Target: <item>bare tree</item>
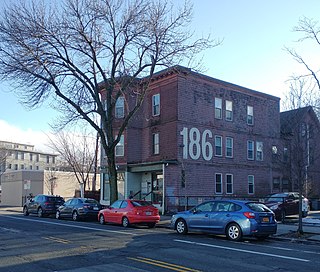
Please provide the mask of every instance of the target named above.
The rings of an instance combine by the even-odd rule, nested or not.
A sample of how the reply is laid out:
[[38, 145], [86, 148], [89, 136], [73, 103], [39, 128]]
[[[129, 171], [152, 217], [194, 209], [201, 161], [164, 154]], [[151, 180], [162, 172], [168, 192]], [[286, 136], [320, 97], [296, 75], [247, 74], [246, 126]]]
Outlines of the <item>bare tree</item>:
[[[48, 100], [64, 114], [63, 125], [78, 120], [86, 120], [99, 134], [103, 150], [107, 157], [111, 202], [118, 198], [117, 185], [117, 173], [115, 161], [115, 148], [129, 121], [141, 105], [148, 89], [150, 80], [157, 69], [183, 63], [185, 61], [192, 63], [194, 56], [205, 49], [221, 44], [209, 37], [195, 38], [189, 27], [192, 16], [192, 4], [186, 1], [182, 7], [177, 8], [165, 1], [147, 0], [69, 0], [49, 2], [30, 0], [8, 6], [2, 11], [0, 23], [0, 73], [3, 79], [10, 80], [15, 84], [23, 102], [33, 108]], [[126, 105], [126, 114], [118, 130], [114, 130], [113, 124], [115, 104], [118, 98], [128, 93], [136, 99], [135, 105]]]
[[8, 152], [7, 148], [0, 146], [0, 186], [1, 184], [1, 178], [2, 174], [6, 171], [7, 164]]
[[44, 179], [45, 185], [48, 190], [49, 194], [54, 195], [55, 193], [55, 187], [56, 189], [58, 179], [56, 175], [56, 170], [52, 169], [50, 169], [45, 171]]
[[[73, 172], [80, 186], [81, 190], [81, 197], [83, 197], [86, 189], [89, 184], [89, 180], [90, 174], [94, 173], [94, 168], [97, 157], [96, 158], [95, 145], [95, 139], [85, 133], [79, 135], [71, 134], [71, 132], [65, 132], [61, 131], [53, 137], [49, 138], [49, 146], [53, 151], [58, 153], [61, 161], [66, 163], [64, 167]], [[54, 177], [49, 175], [48, 180], [51, 185]]]

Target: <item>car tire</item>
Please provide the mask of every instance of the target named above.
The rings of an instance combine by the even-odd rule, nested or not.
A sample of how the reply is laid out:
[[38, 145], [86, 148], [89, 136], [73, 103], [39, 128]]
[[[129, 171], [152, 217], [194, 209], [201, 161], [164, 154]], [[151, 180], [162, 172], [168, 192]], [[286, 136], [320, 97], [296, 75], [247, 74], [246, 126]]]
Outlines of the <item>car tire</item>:
[[103, 225], [106, 223], [104, 216], [101, 214], [99, 218], [99, 222], [102, 226]]
[[157, 223], [149, 223], [147, 224], [148, 228], [154, 228], [156, 224]]
[[73, 211], [72, 216], [73, 221], [79, 221], [79, 215], [77, 211]]
[[28, 209], [25, 205], [23, 209], [23, 214], [24, 216], [28, 216], [29, 214]]
[[123, 217], [122, 222], [122, 226], [124, 227], [128, 227], [130, 225], [129, 221], [127, 217]]
[[56, 216], [55, 214], [56, 219], [59, 219], [57, 220], [61, 219], [60, 211], [56, 211]]
[[43, 217], [44, 216], [43, 211], [43, 210], [40, 206], [37, 212], [38, 217]]
[[235, 223], [232, 223], [228, 225], [226, 229], [226, 235], [229, 240], [236, 241], [240, 241], [242, 238], [242, 231], [239, 225]]
[[187, 234], [188, 230], [188, 228], [185, 220], [181, 219], [178, 219], [175, 226], [176, 232], [179, 234]]

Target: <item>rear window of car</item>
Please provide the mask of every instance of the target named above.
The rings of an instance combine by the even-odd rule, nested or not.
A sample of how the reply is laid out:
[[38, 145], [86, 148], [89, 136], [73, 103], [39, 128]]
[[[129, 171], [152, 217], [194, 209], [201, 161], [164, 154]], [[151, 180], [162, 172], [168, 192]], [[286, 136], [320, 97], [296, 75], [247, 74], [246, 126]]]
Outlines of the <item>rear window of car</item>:
[[63, 202], [64, 201], [63, 198], [59, 197], [47, 197], [47, 201], [50, 202]]
[[137, 206], [150, 206], [152, 205], [151, 202], [145, 201], [140, 201], [134, 200], [136, 201], [131, 201], [132, 205], [136, 207]]
[[252, 210], [256, 212], [270, 212], [270, 209], [263, 204], [261, 203], [246, 203], [246, 206], [250, 208]]

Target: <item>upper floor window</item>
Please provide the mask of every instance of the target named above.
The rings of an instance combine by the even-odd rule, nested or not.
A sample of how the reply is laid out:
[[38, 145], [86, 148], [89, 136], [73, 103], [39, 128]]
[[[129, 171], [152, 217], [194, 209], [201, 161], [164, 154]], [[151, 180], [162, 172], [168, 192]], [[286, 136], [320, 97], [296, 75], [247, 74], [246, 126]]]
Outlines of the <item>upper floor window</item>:
[[251, 106], [247, 106], [247, 124], [249, 125], [253, 125], [254, 121], [253, 111], [253, 107]]
[[247, 159], [250, 160], [254, 160], [254, 141], [249, 141], [251, 140], [247, 141]]
[[124, 116], [124, 97], [119, 97], [116, 102], [115, 107], [115, 117], [118, 118], [123, 118]]
[[160, 94], [156, 94], [152, 96], [152, 115], [155, 116], [160, 115]]
[[33, 155], [34, 154], [30, 153], [30, 161], [33, 161]]
[[233, 175], [231, 174], [226, 174], [226, 193], [229, 194], [233, 194]]
[[153, 136], [153, 154], [159, 154], [159, 133], [154, 133]]
[[15, 151], [15, 159], [17, 159], [18, 161], [19, 157], [19, 152], [17, 151]]
[[233, 119], [233, 105], [232, 101], [226, 100], [225, 103], [226, 103], [225, 106], [225, 119], [228, 121], [232, 121]]
[[21, 160], [24, 160], [24, 152], [21, 152]]
[[263, 142], [258, 142], [257, 140], [256, 145], [256, 160], [258, 161], [262, 161], [263, 159]]
[[248, 175], [248, 193], [250, 194], [254, 194], [254, 176], [252, 175]]
[[38, 153], [36, 156], [36, 162], [39, 162], [40, 158], [40, 155]]
[[222, 99], [220, 98], [215, 98], [215, 118], [220, 119], [222, 118]]
[[222, 156], [222, 137], [220, 136], [215, 136], [215, 155], [218, 156]]
[[116, 146], [115, 153], [116, 156], [124, 156], [124, 135], [121, 135], [120, 138], [120, 140]]
[[223, 192], [222, 183], [222, 174], [218, 173], [220, 174], [215, 174], [215, 193], [220, 194]]
[[233, 138], [229, 137], [226, 137], [226, 157], [230, 157], [229, 158], [233, 157]]
[[46, 157], [46, 163], [50, 163], [50, 156], [48, 154]]

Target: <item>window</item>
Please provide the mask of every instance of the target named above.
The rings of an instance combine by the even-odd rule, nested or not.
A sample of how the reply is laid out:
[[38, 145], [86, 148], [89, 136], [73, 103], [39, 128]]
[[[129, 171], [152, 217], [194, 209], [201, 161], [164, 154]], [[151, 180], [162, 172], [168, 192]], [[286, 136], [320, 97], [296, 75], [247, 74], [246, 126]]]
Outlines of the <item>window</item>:
[[12, 164], [9, 164], [8, 169], [12, 169]]
[[39, 170], [39, 166], [36, 166], [36, 170]]
[[222, 99], [220, 98], [215, 98], [215, 118], [220, 119], [222, 118]]
[[14, 166], [14, 170], [18, 170], [18, 164], [15, 164]]
[[124, 136], [122, 135], [121, 134], [120, 139], [119, 143], [116, 146], [115, 155], [118, 156], [124, 156]]
[[251, 106], [247, 106], [247, 124], [249, 125], [253, 125], [254, 118], [253, 117], [253, 107]]
[[250, 160], [254, 160], [254, 141], [247, 141], [247, 159]]
[[50, 156], [48, 154], [46, 157], [46, 163], [49, 163], [50, 161]]
[[124, 116], [124, 97], [119, 97], [116, 102], [115, 107], [115, 117], [118, 118], [123, 118]]
[[36, 162], [39, 162], [40, 156], [38, 153], [36, 156]]
[[159, 133], [154, 133], [153, 136], [153, 154], [159, 154]]
[[256, 160], [259, 161], [263, 161], [263, 142], [258, 142], [257, 140], [256, 145]]
[[229, 194], [233, 194], [233, 175], [231, 174], [226, 174], [226, 193]]
[[273, 178], [273, 190], [279, 190], [280, 188], [280, 179], [278, 178]]
[[283, 152], [283, 160], [284, 162], [288, 162], [288, 148], [284, 147]]
[[152, 96], [152, 115], [155, 116], [160, 115], [160, 94], [157, 94]]
[[217, 194], [221, 194], [223, 192], [222, 187], [222, 174], [216, 174], [215, 177], [215, 193]]
[[232, 101], [230, 101], [226, 100], [225, 109], [226, 113], [225, 118], [227, 121], [232, 121], [233, 119], [233, 105]]
[[254, 176], [252, 175], [248, 175], [248, 193], [250, 194], [254, 194]]
[[18, 155], [19, 157], [19, 152], [17, 151], [15, 151], [15, 159], [19, 160], [17, 159], [19, 159]]
[[215, 136], [215, 155], [218, 156], [222, 156], [222, 137], [220, 136]]
[[22, 163], [20, 166], [21, 171], [22, 170], [24, 170], [24, 165]]
[[33, 161], [33, 155], [34, 154], [30, 153], [30, 161]]
[[229, 137], [226, 137], [226, 157], [232, 158], [233, 156], [233, 138]]
[[32, 164], [31, 166], [30, 164], [29, 169], [32, 170], [33, 168]]
[[24, 160], [24, 152], [21, 152], [21, 160]]

